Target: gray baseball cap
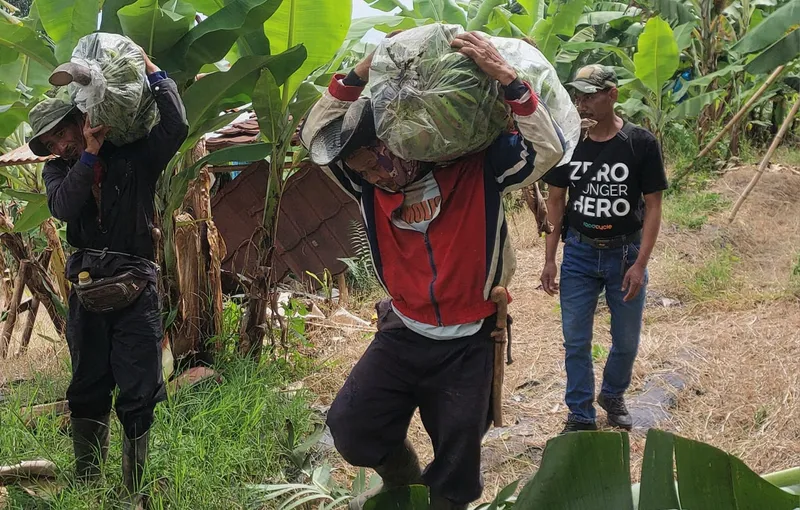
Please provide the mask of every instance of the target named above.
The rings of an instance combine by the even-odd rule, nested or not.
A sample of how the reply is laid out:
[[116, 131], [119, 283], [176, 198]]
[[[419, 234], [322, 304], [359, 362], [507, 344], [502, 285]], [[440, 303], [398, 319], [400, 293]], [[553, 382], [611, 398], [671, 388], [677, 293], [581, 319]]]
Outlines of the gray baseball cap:
[[613, 87], [617, 86], [618, 82], [615, 70], [611, 67], [597, 64], [593, 64], [582, 67], [578, 70], [573, 81], [568, 83], [567, 86], [576, 89], [581, 92], [589, 94]]
[[29, 113], [29, 123], [34, 133], [28, 142], [29, 147], [35, 155], [43, 157], [51, 155], [51, 153], [40, 140], [40, 136], [44, 135], [53, 129], [77, 107], [69, 102], [59, 98], [48, 98], [33, 107]]

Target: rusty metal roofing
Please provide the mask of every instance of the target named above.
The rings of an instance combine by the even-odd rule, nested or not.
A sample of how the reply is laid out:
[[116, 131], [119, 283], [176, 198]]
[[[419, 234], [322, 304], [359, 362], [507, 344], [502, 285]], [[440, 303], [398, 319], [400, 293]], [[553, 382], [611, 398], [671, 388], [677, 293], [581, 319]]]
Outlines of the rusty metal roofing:
[[[354, 256], [350, 235], [353, 222], [361, 222], [360, 210], [356, 202], [351, 199], [315, 165], [306, 162], [298, 172], [290, 177], [282, 198], [275, 255], [277, 278], [281, 279], [291, 272], [299, 278], [307, 280], [306, 271], [319, 275], [327, 268], [335, 275], [346, 270], [345, 264], [337, 259]], [[255, 162], [224, 187], [212, 198], [212, 216], [228, 248], [228, 255], [222, 262], [224, 270], [237, 274], [252, 274], [256, 264], [257, 254], [251, 240], [262, 220], [268, 172], [265, 162]]]
[[[256, 115], [251, 113], [250, 117], [242, 121], [232, 123], [216, 131], [213, 135], [206, 139], [206, 149], [211, 152], [238, 145], [260, 142], [260, 132]], [[291, 145], [299, 145], [299, 127], [293, 138]]]
[[53, 158], [53, 156], [41, 157], [33, 154], [27, 144], [25, 144], [4, 154], [0, 155], [0, 167], [4, 166], [8, 166], [28, 164], [43, 163]]

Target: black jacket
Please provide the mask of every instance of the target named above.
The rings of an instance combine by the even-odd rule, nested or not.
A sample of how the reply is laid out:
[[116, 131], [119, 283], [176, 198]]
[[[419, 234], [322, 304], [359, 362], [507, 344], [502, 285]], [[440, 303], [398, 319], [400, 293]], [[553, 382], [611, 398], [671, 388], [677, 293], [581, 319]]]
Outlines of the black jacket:
[[[67, 223], [67, 242], [78, 250], [67, 263], [67, 276], [72, 280], [84, 266], [82, 249], [107, 250], [131, 255], [154, 261], [155, 251], [151, 234], [157, 181], [170, 160], [176, 153], [188, 135], [188, 125], [184, 107], [173, 80], [166, 78], [153, 82], [151, 86], [160, 114], [160, 121], [145, 138], [121, 147], [105, 142], [98, 155], [107, 167], [100, 193], [101, 214], [92, 194], [94, 170], [79, 160], [70, 168], [66, 161], [59, 158], [48, 162], [42, 170], [47, 193], [49, 209], [54, 217]], [[108, 272], [113, 272], [113, 262]]]

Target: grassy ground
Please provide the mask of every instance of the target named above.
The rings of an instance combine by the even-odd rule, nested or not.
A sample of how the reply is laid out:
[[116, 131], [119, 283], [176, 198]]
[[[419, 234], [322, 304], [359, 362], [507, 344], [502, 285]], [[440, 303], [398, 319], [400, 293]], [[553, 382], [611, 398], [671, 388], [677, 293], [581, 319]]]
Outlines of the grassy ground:
[[[282, 469], [282, 455], [287, 449], [286, 422], [292, 422], [298, 431], [309, 431], [311, 414], [307, 397], [281, 392], [291, 375], [274, 364], [263, 364], [257, 367], [248, 361], [233, 360], [221, 367], [222, 385], [212, 381], [179, 391], [157, 407], [156, 425], [152, 431], [151, 459], [146, 476], [152, 509], [229, 509], [252, 508], [253, 495], [244, 488], [247, 484], [279, 481]], [[105, 482], [95, 487], [72, 484], [73, 460], [70, 437], [59, 429], [56, 417], [44, 418], [32, 432], [19, 420], [18, 409], [22, 406], [63, 398], [67, 382], [66, 367], [62, 367], [17, 385], [0, 407], [0, 464], [14, 463], [26, 459], [47, 458], [58, 466], [58, 482], [49, 489], [37, 489], [37, 497], [30, 496], [21, 488], [9, 487], [7, 508], [67, 510], [113, 508], [118, 488], [121, 484], [120, 461], [120, 427], [118, 421], [112, 419], [111, 446], [108, 462], [104, 468]]]

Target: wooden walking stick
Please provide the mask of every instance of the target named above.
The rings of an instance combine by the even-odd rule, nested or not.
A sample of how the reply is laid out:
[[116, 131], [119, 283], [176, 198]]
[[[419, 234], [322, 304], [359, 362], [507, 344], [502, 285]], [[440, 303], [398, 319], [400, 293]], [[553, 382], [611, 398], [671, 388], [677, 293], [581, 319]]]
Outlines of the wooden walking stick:
[[738, 211], [747, 197], [753, 189], [763, 173], [765, 169], [769, 164], [769, 161], [775, 151], [780, 144], [784, 136], [789, 129], [793, 122], [795, 117], [800, 109], [800, 95], [788, 115], [785, 119], [774, 139], [761, 161], [755, 174], [737, 201], [732, 210], [729, 217], [728, 222], [732, 222]]
[[[495, 427], [503, 427], [502, 412], [502, 393], [504, 374], [505, 355], [504, 350], [507, 340], [507, 334], [509, 322], [508, 317], [508, 295], [505, 287], [497, 286], [492, 289], [490, 296], [491, 300], [497, 304], [497, 311], [496, 326], [491, 335], [495, 343], [494, 348], [494, 356], [492, 390], [491, 400], [492, 402], [492, 417]], [[509, 355], [509, 363], [512, 362]]]

